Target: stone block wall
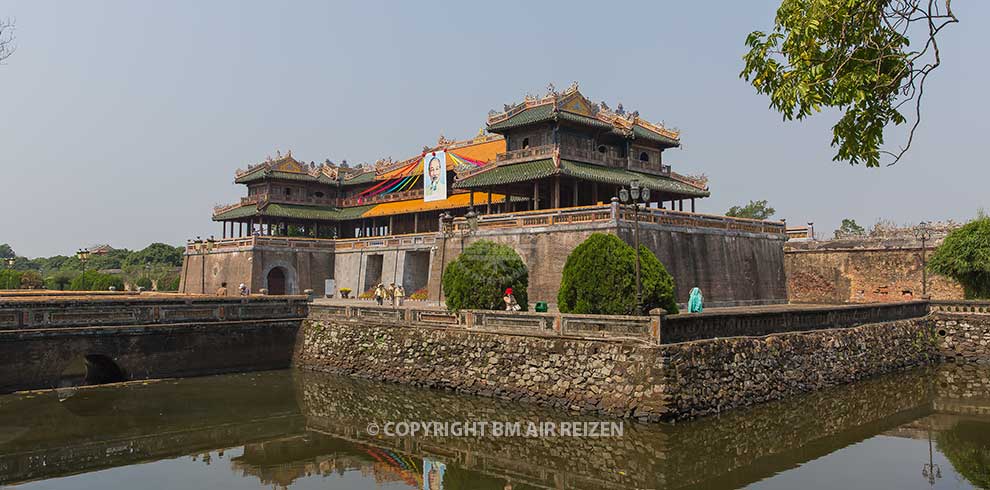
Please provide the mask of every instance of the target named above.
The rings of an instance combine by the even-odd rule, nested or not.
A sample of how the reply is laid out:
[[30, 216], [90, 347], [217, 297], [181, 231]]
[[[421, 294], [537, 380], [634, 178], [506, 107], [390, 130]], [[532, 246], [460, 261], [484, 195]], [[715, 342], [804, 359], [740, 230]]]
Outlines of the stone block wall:
[[572, 337], [545, 337], [503, 333], [478, 332], [457, 328], [414, 326], [370, 319], [358, 321], [338, 320], [306, 321], [296, 355], [296, 364], [305, 369], [360, 376], [380, 380], [530, 402], [551, 407], [650, 420], [690, 418], [782, 398], [929, 362], [938, 357], [936, 342], [926, 319], [905, 320], [847, 328], [757, 337], [727, 338], [661, 345], [635, 341], [624, 342]]
[[947, 361], [963, 363], [972, 362], [985, 364], [990, 362], [990, 315], [982, 314], [972, 314], [942, 313], [938, 312], [932, 315], [936, 335], [940, 338], [940, 347], [942, 355]]

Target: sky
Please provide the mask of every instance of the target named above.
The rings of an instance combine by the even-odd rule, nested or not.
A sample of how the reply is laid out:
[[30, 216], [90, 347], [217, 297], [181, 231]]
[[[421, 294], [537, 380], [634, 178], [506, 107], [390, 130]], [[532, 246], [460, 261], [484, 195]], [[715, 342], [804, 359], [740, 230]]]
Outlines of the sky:
[[943, 64], [927, 82], [922, 123], [911, 151], [896, 166], [871, 169], [832, 162], [831, 127], [838, 115], [826, 112], [803, 122], [784, 122], [740, 76], [745, 35], [755, 29], [770, 30], [776, 6], [774, 1], [712, 2], [405, 2], [115, 1], [0, 0], [0, 18], [14, 19], [17, 52], [0, 67], [0, 243], [9, 243], [19, 255], [32, 257], [74, 253], [80, 247], [101, 243], [135, 250], [157, 241], [178, 245], [195, 236], [220, 235], [221, 226], [210, 221], [213, 206], [236, 201], [246, 189], [232, 183], [235, 170], [288, 150], [303, 161], [370, 162], [386, 157], [406, 159], [443, 136], [456, 139], [472, 138], [483, 125], [488, 111], [522, 99], [527, 93], [542, 95], [551, 81], [559, 90], [577, 80], [585, 97], [639, 111], [643, 117], [682, 130], [682, 148], [665, 152], [664, 159], [677, 173], [709, 175], [712, 197], [698, 201], [698, 212], [722, 214], [731, 206], [765, 198], [789, 224], [814, 222], [816, 231], [830, 233], [846, 217], [868, 227], [880, 219], [906, 224], [923, 220], [968, 219], [990, 204], [990, 167], [983, 139], [990, 137], [990, 103], [983, 88], [990, 73], [990, 44], [984, 30], [990, 19], [990, 2], [972, 1], [953, 5], [961, 23], [948, 27], [941, 40]]

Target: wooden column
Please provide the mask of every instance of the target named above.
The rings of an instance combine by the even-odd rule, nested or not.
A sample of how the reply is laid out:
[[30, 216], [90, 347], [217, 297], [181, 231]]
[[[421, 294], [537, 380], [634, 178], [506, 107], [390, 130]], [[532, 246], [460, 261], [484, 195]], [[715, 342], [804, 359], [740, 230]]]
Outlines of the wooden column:
[[394, 235], [394, 215], [390, 215], [389, 217], [388, 224], [388, 234], [390, 235]]
[[560, 177], [556, 175], [553, 179], [553, 194], [551, 198], [551, 207], [555, 209], [560, 208]]
[[474, 192], [475, 191], [471, 190], [469, 196], [469, 206], [472, 210], [473, 208], [475, 203], [474, 200]]
[[537, 210], [540, 208], [539, 204], [539, 181], [535, 181], [533, 191], [533, 199], [532, 210]]
[[679, 211], [683, 211], [683, 199], [679, 199], [678, 202]]
[[418, 233], [418, 224], [419, 218], [418, 220], [419, 213], [414, 213], [413, 218], [413, 222], [414, 226], [413, 229], [413, 233]]
[[593, 203], [597, 204], [599, 201], [599, 194], [598, 183], [594, 182], [592, 186], [592, 199]]
[[[492, 193], [489, 189], [489, 191], [487, 194], [486, 214], [491, 214], [492, 210], [491, 211], [492, 197]], [[508, 199], [508, 196], [505, 197]]]
[[691, 206], [691, 212], [694, 213], [695, 211], [695, 198], [691, 198], [691, 202], [690, 200]]
[[579, 205], [579, 181], [575, 178], [573, 185], [572, 200], [575, 207]]

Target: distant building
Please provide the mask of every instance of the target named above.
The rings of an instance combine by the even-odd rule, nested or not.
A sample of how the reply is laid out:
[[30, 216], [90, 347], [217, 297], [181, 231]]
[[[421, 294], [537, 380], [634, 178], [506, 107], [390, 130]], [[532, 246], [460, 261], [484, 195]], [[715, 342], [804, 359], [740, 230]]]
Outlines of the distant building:
[[89, 253], [93, 255], [105, 255], [114, 250], [112, 247], [107, 244], [102, 244], [100, 245], [96, 245], [86, 248]]

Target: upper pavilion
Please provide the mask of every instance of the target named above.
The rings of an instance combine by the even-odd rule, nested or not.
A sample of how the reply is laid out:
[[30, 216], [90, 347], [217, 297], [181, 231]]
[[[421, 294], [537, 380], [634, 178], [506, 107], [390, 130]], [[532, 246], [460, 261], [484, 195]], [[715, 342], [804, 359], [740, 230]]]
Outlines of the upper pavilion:
[[[376, 236], [438, 231], [441, 213], [465, 214], [471, 207], [484, 214], [591, 205], [606, 202], [634, 179], [651, 190], [655, 207], [682, 207], [686, 199], [694, 209], [694, 199], [709, 196], [706, 182], [676, 174], [663, 160], [663, 151], [680, 146], [679, 133], [642, 119], [637, 112], [626, 113], [620, 105], [615, 111], [586, 99], [574, 84], [560, 94], [552, 88], [544, 98], [527, 97], [520, 103], [506, 106], [503, 113], [490, 113], [485, 130], [469, 140], [451, 141], [441, 136], [437, 144], [424, 147], [422, 153], [401, 161], [379, 160], [374, 165], [351, 168], [326, 161], [320, 164], [297, 161], [290, 152], [237, 171], [234, 182], [248, 187], [247, 195], [236, 204], [215, 208], [213, 219], [230, 226], [230, 236], [255, 233], [333, 238]], [[443, 151], [446, 158], [447, 199], [435, 201], [424, 201], [423, 157]]]

